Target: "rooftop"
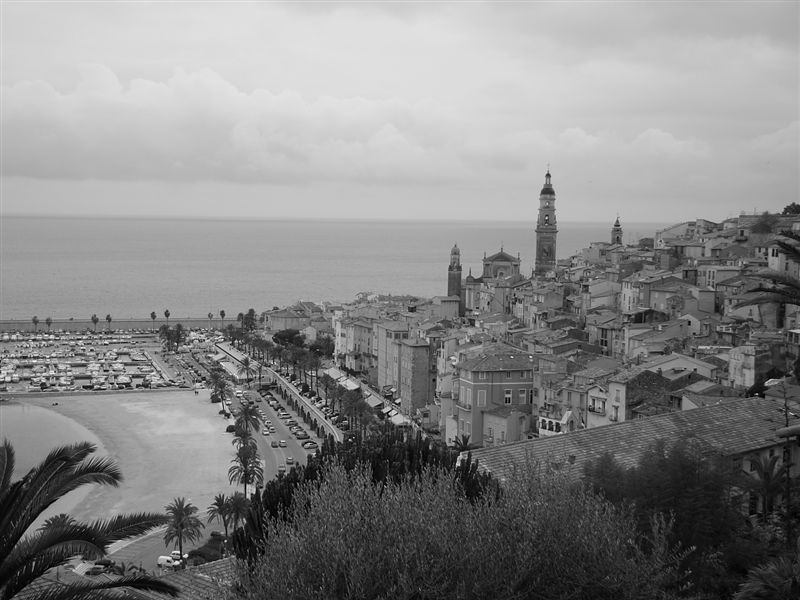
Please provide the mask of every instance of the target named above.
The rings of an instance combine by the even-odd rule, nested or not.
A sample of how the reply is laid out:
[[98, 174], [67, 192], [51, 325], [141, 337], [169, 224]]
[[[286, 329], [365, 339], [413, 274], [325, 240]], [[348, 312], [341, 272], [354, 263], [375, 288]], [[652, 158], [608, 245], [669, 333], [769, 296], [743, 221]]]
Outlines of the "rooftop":
[[[586, 462], [610, 452], [623, 467], [633, 467], [651, 443], [658, 439], [676, 440], [687, 437], [700, 439], [725, 456], [735, 456], [782, 444], [783, 440], [774, 433], [784, 426], [783, 404], [765, 398], [737, 398], [725, 402], [688, 411], [669, 413], [631, 421], [573, 432], [568, 434], [510, 443], [502, 446], [472, 450], [473, 459], [478, 461], [479, 466], [500, 479], [512, 478], [516, 471], [536, 464], [556, 466], [574, 465], [571, 471], [577, 479], [581, 476]], [[790, 424], [800, 423], [796, 416]]]

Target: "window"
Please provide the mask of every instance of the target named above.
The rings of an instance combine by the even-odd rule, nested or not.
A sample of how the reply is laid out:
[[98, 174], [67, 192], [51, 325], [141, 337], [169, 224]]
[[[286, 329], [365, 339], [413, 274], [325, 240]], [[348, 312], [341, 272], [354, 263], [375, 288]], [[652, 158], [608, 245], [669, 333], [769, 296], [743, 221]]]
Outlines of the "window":
[[512, 403], [512, 390], [510, 389], [505, 389], [504, 392], [504, 402], [507, 406], [508, 405]]
[[511, 371], [506, 371], [505, 374], [505, 378], [507, 379], [511, 379], [512, 374]]
[[523, 389], [519, 389], [518, 392], [518, 403], [521, 404], [525, 404], [526, 402], [527, 390]]
[[749, 464], [749, 468], [750, 472], [754, 472], [756, 469], [756, 461], [754, 460], [750, 460]]
[[480, 407], [485, 407], [486, 405], [486, 390], [478, 390], [477, 395], [477, 406]]
[[465, 434], [470, 435], [471, 433], [471, 422], [465, 422]]
[[466, 397], [465, 399], [467, 406], [472, 406], [472, 389], [467, 387], [466, 392]]
[[478, 375], [478, 379], [481, 380], [485, 380], [487, 375], [486, 372], [479, 372]]
[[492, 438], [493, 436], [493, 429], [492, 427], [488, 427], [488, 437]]

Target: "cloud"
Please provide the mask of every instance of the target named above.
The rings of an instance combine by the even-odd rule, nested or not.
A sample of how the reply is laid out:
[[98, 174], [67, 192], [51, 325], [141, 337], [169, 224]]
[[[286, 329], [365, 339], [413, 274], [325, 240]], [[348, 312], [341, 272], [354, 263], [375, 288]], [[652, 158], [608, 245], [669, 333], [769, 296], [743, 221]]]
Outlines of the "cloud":
[[448, 110], [431, 101], [412, 102], [332, 97], [307, 98], [295, 91], [272, 92], [261, 88], [246, 94], [208, 68], [190, 73], [179, 69], [164, 83], [136, 78], [125, 88], [112, 71], [103, 65], [83, 65], [81, 78], [72, 91], [61, 94], [44, 82], [25, 82], [3, 87], [3, 174], [11, 176], [118, 179], [143, 178], [177, 180], [281, 181], [356, 180], [434, 182], [463, 175], [457, 162], [447, 153], [462, 128]]

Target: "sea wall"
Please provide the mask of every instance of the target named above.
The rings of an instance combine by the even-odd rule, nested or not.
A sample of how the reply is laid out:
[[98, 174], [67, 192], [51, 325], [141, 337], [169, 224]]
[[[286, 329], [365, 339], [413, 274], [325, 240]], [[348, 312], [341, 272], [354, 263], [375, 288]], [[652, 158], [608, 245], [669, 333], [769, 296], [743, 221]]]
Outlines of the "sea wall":
[[[60, 319], [54, 318], [49, 328], [50, 332], [66, 331], [71, 332], [94, 331], [100, 332], [108, 330], [115, 331], [124, 331], [137, 329], [144, 330], [158, 330], [162, 325], [168, 323], [162, 315], [154, 321], [148, 318], [144, 319], [113, 319], [109, 326], [103, 315], [98, 314], [99, 321], [96, 326], [88, 319]], [[47, 333], [48, 327], [43, 316], [36, 327], [31, 320], [0, 320], [0, 332], [31, 332]], [[223, 325], [223, 321], [217, 317], [213, 319], [203, 318], [180, 318], [174, 317], [169, 320], [170, 327], [180, 322], [185, 328], [208, 328], [210, 324], [212, 328], [221, 329]], [[224, 319], [224, 326], [231, 324], [237, 325], [239, 323], [234, 319]]]

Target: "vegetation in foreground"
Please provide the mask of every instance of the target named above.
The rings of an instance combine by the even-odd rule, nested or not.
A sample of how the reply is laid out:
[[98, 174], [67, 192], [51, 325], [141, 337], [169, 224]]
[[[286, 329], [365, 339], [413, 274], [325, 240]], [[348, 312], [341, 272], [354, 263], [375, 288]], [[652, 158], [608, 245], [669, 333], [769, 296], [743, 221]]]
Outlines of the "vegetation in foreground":
[[[23, 592], [50, 569], [66, 564], [74, 555], [90, 559], [99, 559], [105, 556], [110, 545], [117, 541], [140, 535], [166, 522], [166, 517], [160, 514], [144, 513], [117, 516], [110, 519], [81, 523], [66, 515], [46, 521], [38, 530], [30, 531], [33, 524], [45, 510], [66, 494], [85, 485], [94, 484], [117, 486], [123, 477], [116, 463], [108, 458], [92, 458], [97, 447], [87, 442], [54, 448], [45, 459], [22, 478], [12, 483], [15, 461], [13, 446], [5, 439], [0, 449], [0, 599], [8, 600]], [[177, 595], [177, 588], [163, 581], [139, 573], [112, 580], [88, 580], [59, 586], [57, 590], [39, 593], [36, 597], [44, 600], [82, 598], [104, 599], [124, 597], [125, 588], [156, 591], [173, 596]]]

